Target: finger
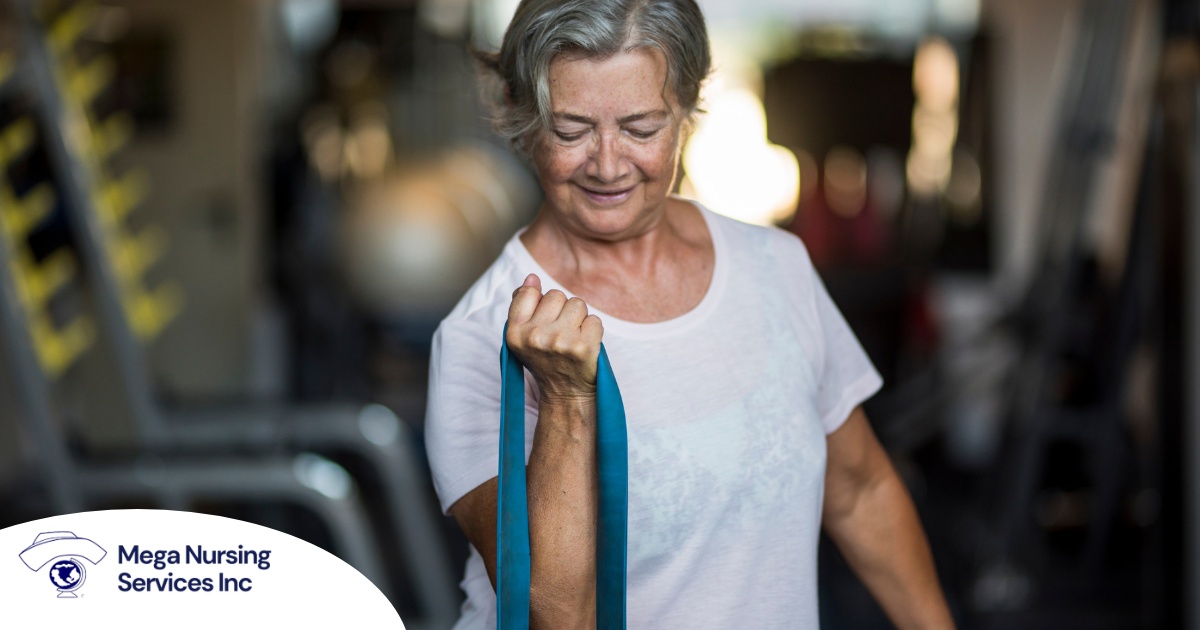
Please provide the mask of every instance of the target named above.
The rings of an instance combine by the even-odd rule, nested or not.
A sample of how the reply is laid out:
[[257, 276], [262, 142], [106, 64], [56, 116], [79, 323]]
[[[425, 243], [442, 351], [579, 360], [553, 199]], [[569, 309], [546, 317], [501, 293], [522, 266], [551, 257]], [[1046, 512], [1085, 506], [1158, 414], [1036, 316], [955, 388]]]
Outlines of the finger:
[[582, 341], [587, 348], [586, 354], [582, 357], [588, 368], [587, 377], [589, 382], [596, 383], [598, 363], [603, 332], [602, 322], [595, 314], [587, 316], [581, 326]]
[[584, 339], [595, 349], [597, 356], [599, 352], [599, 346], [603, 336], [603, 324], [599, 317], [593, 314], [589, 314], [585, 318], [581, 325], [581, 331]]
[[531, 286], [537, 289], [540, 294], [542, 290], [540, 278], [535, 274], [532, 273], [527, 276], [522, 285], [523, 286]]
[[530, 319], [534, 323], [547, 324], [555, 321], [561, 312], [563, 307], [567, 301], [567, 297], [563, 292], [556, 289], [551, 289], [545, 293], [542, 297]]
[[558, 317], [558, 321], [562, 324], [576, 329], [580, 327], [585, 319], [588, 315], [588, 308], [585, 302], [576, 296], [566, 301]]
[[530, 274], [535, 280], [531, 285], [528, 277], [523, 285], [514, 291], [508, 318], [511, 327], [528, 321], [533, 315], [542, 297], [540, 289], [540, 282], [536, 282], [536, 277]]

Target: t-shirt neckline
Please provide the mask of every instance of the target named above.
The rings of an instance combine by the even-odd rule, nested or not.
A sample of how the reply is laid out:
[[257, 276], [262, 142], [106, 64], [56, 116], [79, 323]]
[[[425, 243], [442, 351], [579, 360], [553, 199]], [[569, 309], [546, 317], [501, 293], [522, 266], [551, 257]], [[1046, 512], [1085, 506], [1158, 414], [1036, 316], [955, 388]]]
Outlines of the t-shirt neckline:
[[[604, 312], [589, 305], [589, 312], [597, 315], [603, 323], [606, 334], [614, 334], [625, 337], [647, 338], [680, 333], [703, 321], [715, 308], [725, 288], [729, 263], [723, 235], [713, 213], [699, 203], [692, 200], [682, 199], [696, 206], [705, 222], [714, 248], [714, 266], [711, 280], [703, 297], [695, 307], [680, 315], [663, 321], [646, 323], [623, 320]], [[523, 268], [529, 268], [541, 278], [543, 290], [558, 289], [570, 297], [575, 296], [548, 273], [533, 257], [519, 237], [528, 229], [523, 227], [512, 238], [506, 247], [517, 260], [517, 266], [523, 277], [526, 273]]]

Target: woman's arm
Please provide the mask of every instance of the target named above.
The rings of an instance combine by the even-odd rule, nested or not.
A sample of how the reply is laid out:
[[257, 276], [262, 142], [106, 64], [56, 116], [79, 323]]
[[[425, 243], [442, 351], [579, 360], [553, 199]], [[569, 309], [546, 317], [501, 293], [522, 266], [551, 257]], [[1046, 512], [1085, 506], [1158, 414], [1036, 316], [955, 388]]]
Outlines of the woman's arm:
[[[542, 296], [537, 276], [532, 276], [515, 293], [509, 319], [509, 347], [538, 379], [540, 393], [538, 421], [526, 470], [531, 554], [530, 628], [587, 628], [595, 625], [595, 550], [597, 503], [595, 373], [602, 331], [597, 317], [588, 315], [584, 303], [553, 290]], [[494, 588], [496, 548], [497, 480], [493, 478], [463, 496], [449, 509], [483, 559]]]
[[936, 573], [927, 541], [911, 498], [877, 439], [862, 409], [858, 406], [844, 424], [827, 437], [828, 453], [823, 518], [823, 526], [850, 565], [898, 628], [954, 628]]

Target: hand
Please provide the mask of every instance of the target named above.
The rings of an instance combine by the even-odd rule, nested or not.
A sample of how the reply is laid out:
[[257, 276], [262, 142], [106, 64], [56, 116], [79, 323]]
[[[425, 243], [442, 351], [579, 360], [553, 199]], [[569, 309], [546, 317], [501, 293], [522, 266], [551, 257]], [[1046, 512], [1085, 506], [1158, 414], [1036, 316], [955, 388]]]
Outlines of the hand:
[[511, 350], [536, 379], [543, 401], [595, 400], [597, 365], [603, 331], [600, 318], [590, 314], [584, 301], [578, 298], [567, 299], [564, 293], [555, 289], [542, 294], [540, 279], [531, 273], [514, 293], [510, 307], [506, 340]]

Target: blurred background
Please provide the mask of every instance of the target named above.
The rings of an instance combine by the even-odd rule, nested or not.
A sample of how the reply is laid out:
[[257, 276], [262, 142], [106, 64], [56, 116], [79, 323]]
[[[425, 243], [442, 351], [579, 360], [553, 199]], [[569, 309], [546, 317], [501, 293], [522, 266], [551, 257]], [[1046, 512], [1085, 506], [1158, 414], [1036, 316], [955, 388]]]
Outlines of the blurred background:
[[[438, 321], [538, 207], [540, 192], [527, 167], [490, 134], [470, 48], [495, 49], [517, 0], [0, 0], [0, 526], [86, 509], [139, 507], [194, 510], [249, 520], [299, 536], [346, 558], [388, 593], [409, 628], [447, 628], [456, 617], [466, 540], [437, 508], [428, 478], [422, 435], [430, 336]], [[703, 93], [706, 113], [684, 151], [681, 192], [724, 214], [797, 232], [888, 385], [866, 407], [915, 497], [953, 609], [963, 628], [1200, 628], [1200, 39], [1200, 1], [1188, 0], [703, 0], [718, 69]], [[821, 556], [823, 626], [829, 628], [887, 628], [884, 617], [826, 541]]]

